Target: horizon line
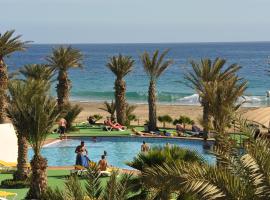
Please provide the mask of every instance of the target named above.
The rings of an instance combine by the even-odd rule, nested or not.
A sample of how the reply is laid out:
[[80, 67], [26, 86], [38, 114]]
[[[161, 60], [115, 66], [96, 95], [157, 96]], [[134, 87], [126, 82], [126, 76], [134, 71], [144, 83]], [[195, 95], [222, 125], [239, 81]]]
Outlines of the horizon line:
[[230, 43], [270, 43], [270, 39], [269, 41], [214, 41], [196, 42], [83, 42], [69, 42], [71, 43], [63, 42], [34, 42], [30, 44], [34, 45], [32, 44], [41, 45], [68, 45], [66, 44], [75, 45], [88, 44], [92, 45], [93, 44], [100, 45], [104, 45], [113, 44], [111, 45], [118, 44], [124, 44], [122, 45], [129, 44], [167, 44], [205, 44]]

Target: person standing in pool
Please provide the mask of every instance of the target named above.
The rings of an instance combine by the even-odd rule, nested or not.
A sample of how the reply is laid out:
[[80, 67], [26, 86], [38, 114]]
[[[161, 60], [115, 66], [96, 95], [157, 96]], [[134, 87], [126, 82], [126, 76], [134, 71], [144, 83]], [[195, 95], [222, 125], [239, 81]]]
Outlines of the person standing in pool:
[[145, 143], [147, 142], [143, 141], [143, 144], [141, 146], [141, 152], [148, 152], [150, 149], [149, 145]]
[[76, 165], [80, 165], [86, 167], [90, 166], [89, 165], [88, 151], [87, 150], [85, 146], [84, 141], [81, 141], [81, 144], [76, 147], [75, 152], [77, 154], [76, 159]]

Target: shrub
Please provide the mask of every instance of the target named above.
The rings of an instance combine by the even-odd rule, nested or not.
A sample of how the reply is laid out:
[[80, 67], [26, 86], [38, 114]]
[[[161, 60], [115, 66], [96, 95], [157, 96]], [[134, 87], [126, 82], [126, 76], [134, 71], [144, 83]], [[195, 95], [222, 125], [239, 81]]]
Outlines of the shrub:
[[126, 107], [126, 118], [127, 116], [126, 121], [126, 125], [129, 126], [130, 126], [131, 121], [135, 121], [137, 120], [137, 116], [133, 113], [134, 111], [137, 107], [138, 106], [133, 105], [129, 105], [127, 102]]
[[66, 118], [67, 123], [66, 130], [69, 131], [71, 130], [72, 126], [72, 124], [78, 115], [81, 113], [82, 109], [79, 105], [75, 105], [73, 106], [69, 104], [65, 106], [62, 116], [65, 120]]
[[127, 165], [138, 170], [142, 171], [145, 167], [149, 167], [159, 165], [161, 165], [165, 163], [170, 163], [179, 161], [194, 162], [198, 162], [203, 163], [204, 159], [198, 154], [194, 151], [186, 149], [176, 146], [168, 146], [162, 147], [158, 146], [160, 147], [153, 147], [149, 152], [145, 153], [139, 153], [131, 162], [127, 162]]
[[174, 120], [168, 115], [162, 115], [164, 116], [159, 116], [158, 118], [158, 122], [159, 120], [162, 124], [163, 122], [163, 128], [167, 127], [166, 126], [166, 123], [170, 123]]
[[103, 117], [100, 115], [98, 114], [96, 114], [92, 116], [94, 118], [95, 122], [96, 122], [102, 119]]
[[20, 188], [25, 188], [30, 186], [30, 182], [28, 178], [26, 181], [16, 181], [12, 179], [5, 179], [7, 180], [3, 180], [1, 183], [1, 187], [4, 188], [8, 188], [6, 189], [13, 188], [17, 189]]
[[180, 116], [179, 118], [174, 120], [173, 123], [174, 125], [179, 124], [177, 123], [183, 124], [184, 127], [184, 129], [187, 124], [191, 124], [195, 122], [187, 116]]

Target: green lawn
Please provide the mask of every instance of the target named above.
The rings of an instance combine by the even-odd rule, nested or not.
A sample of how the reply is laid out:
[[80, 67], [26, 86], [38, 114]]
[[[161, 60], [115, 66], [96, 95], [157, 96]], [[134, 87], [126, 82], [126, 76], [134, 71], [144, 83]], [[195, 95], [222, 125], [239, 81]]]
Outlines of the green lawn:
[[[70, 173], [70, 171], [68, 170], [48, 170], [48, 183], [50, 187], [58, 187], [63, 189], [66, 178]], [[5, 189], [0, 187], [0, 191], [14, 192], [18, 194], [16, 200], [19, 200], [24, 199], [25, 195], [27, 194], [28, 188], [18, 189]], [[12, 179], [12, 174], [1, 174], [0, 177], [0, 181], [7, 179]], [[106, 183], [107, 178], [102, 178], [103, 184], [104, 186]], [[82, 179], [81, 182], [85, 182], [86, 181]]]

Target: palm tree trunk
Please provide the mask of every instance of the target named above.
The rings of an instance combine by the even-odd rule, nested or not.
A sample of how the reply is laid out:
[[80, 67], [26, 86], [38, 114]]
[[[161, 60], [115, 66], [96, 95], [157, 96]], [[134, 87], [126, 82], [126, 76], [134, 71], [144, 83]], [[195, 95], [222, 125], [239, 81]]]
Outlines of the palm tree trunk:
[[68, 76], [67, 71], [61, 70], [59, 70], [58, 79], [58, 83], [56, 89], [57, 87], [58, 106], [59, 110], [63, 110], [63, 108], [69, 101], [69, 100], [70, 82], [68, 78]]
[[17, 135], [18, 141], [18, 151], [17, 166], [17, 170], [14, 174], [14, 180], [19, 180], [23, 181], [27, 179], [28, 175], [27, 171], [28, 171], [27, 163], [28, 157], [28, 145], [26, 137], [25, 137], [20, 134]]
[[7, 119], [6, 116], [7, 98], [6, 93], [8, 86], [8, 73], [6, 64], [4, 62], [3, 57], [0, 56], [0, 124], [5, 123]]
[[209, 105], [209, 103], [204, 100], [202, 100], [203, 112], [203, 128], [204, 136], [202, 137], [207, 138], [208, 138], [209, 126], [210, 117], [209, 108], [210, 110]]
[[116, 79], [115, 84], [115, 98], [116, 108], [117, 122], [123, 125], [127, 124], [126, 123], [126, 101], [125, 97], [126, 87], [125, 81], [121, 79]]
[[156, 131], [157, 127], [157, 123], [156, 110], [156, 94], [155, 81], [151, 80], [150, 81], [148, 93], [148, 98], [149, 114], [149, 131]]
[[32, 175], [31, 179], [30, 188], [27, 195], [27, 199], [40, 199], [41, 194], [46, 191], [47, 187], [47, 160], [44, 158], [39, 154], [35, 154], [32, 160], [31, 161]]

